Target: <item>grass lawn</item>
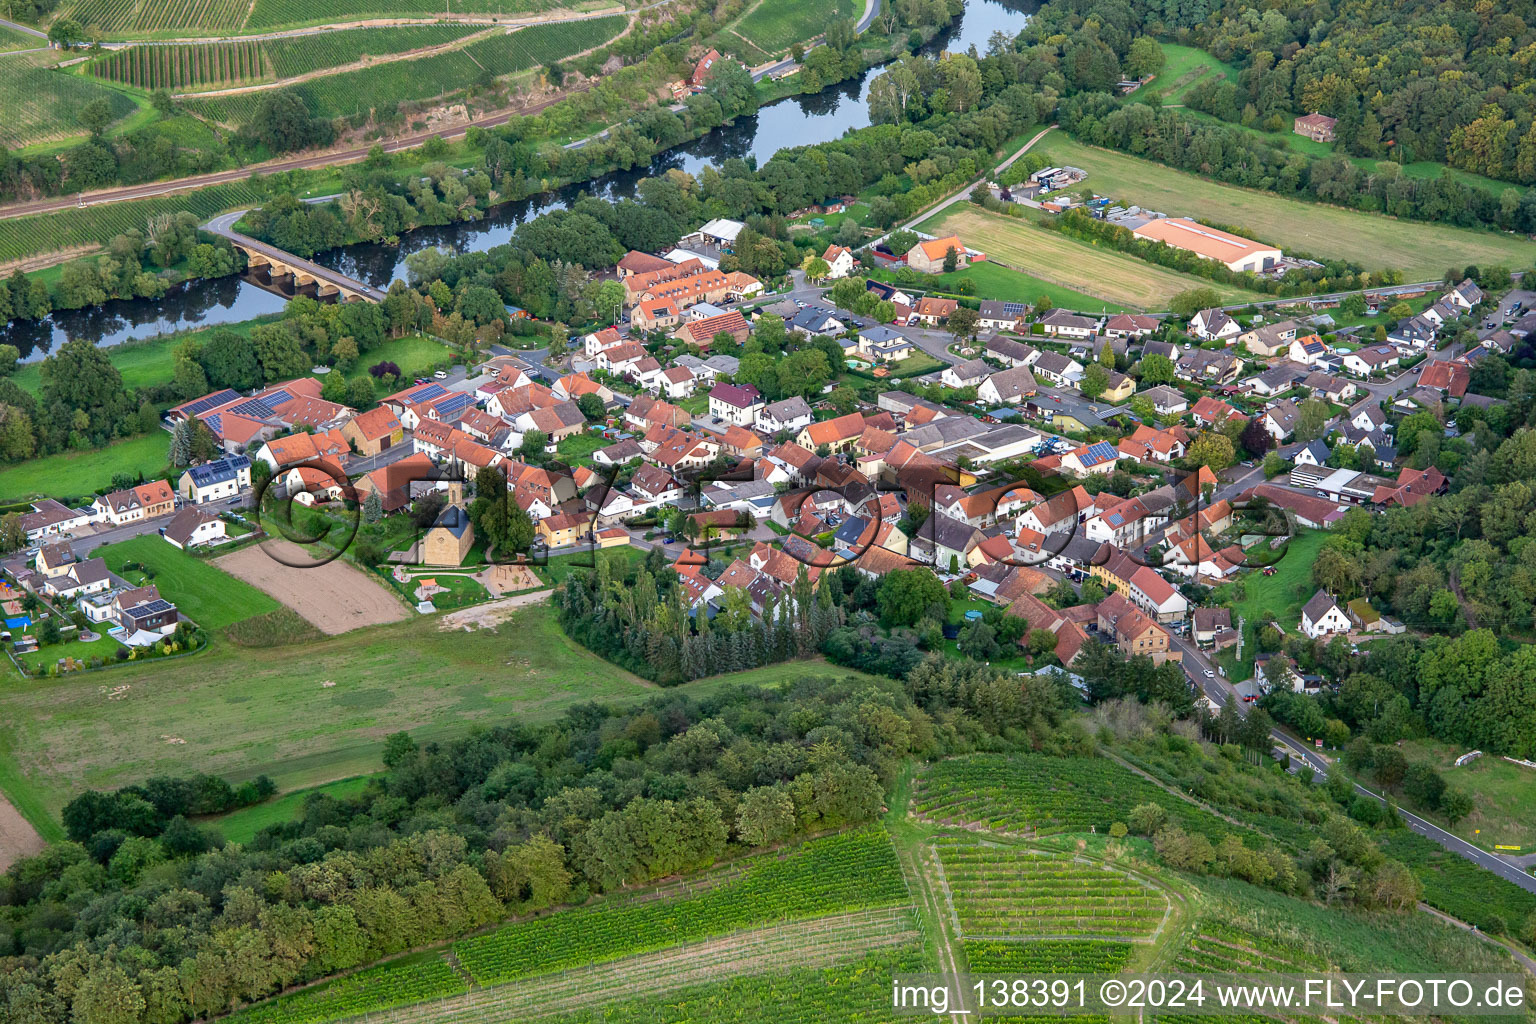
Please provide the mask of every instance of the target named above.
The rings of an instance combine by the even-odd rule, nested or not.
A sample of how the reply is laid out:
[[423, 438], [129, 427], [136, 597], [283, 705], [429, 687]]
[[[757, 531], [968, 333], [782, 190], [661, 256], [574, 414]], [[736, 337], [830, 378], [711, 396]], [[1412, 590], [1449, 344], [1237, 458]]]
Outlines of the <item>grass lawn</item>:
[[570, 465], [592, 465], [591, 454], [597, 450], [610, 446], [613, 442], [596, 432], [586, 431], [566, 437], [557, 443], [557, 458]]
[[393, 362], [400, 368], [402, 377], [408, 381], [418, 376], [427, 376], [434, 370], [452, 365], [454, 359], [450, 349], [437, 340], [418, 335], [388, 340], [380, 347], [361, 355], [357, 364], [347, 374], [349, 380], [367, 376], [369, 367], [385, 361]]
[[[174, 351], [184, 342], [190, 339], [205, 340], [214, 330], [227, 330], [246, 338], [256, 326], [277, 320], [276, 315], [241, 322], [111, 346], [104, 350], [113, 366], [121, 373], [127, 388], [135, 389], [166, 383], [172, 380], [174, 372]], [[21, 365], [11, 377], [22, 388], [35, 395], [40, 393], [42, 384], [41, 365], [39, 361]]]
[[583, 551], [549, 557], [545, 564], [538, 567], [538, 573], [552, 585], [558, 585], [573, 571], [579, 569], [591, 569], [594, 565], [594, 558], [602, 558], [618, 571], [644, 558], [646, 553], [630, 544], [596, 551]]
[[276, 796], [262, 803], [239, 809], [206, 821], [230, 841], [247, 844], [253, 840], [258, 832], [269, 825], [291, 821], [299, 814], [307, 797], [312, 794], [325, 794], [341, 800], [364, 791], [369, 781], [369, 776], [358, 776]]
[[414, 605], [417, 599], [415, 593], [421, 578], [435, 579], [439, 587], [445, 588], [445, 592], [435, 593], [428, 598], [438, 610], [445, 610], [479, 603], [489, 599], [490, 595], [483, 585], [468, 576], [460, 575], [440, 575], [428, 573], [414, 578], [404, 584], [397, 584], [390, 576], [390, 582]]
[[102, 556], [111, 570], [135, 582], [143, 580], [143, 573], [123, 571], [124, 562], [137, 562], [148, 566], [154, 573], [153, 582], [165, 598], [175, 603], [182, 612], [208, 631], [215, 631], [237, 621], [277, 610], [280, 606], [276, 600], [205, 561], [173, 547], [155, 534], [146, 534], [96, 549], [92, 554]]
[[147, 434], [88, 451], [62, 453], [32, 460], [0, 469], [0, 499], [10, 501], [41, 494], [61, 498], [79, 497], [107, 487], [116, 473], [141, 473], [147, 478], [160, 474], [166, 467], [170, 435], [158, 430]]
[[[100, 689], [103, 677], [88, 673], [51, 682], [0, 680], [0, 789], [47, 837], [59, 838], [58, 812], [82, 787], [113, 788], [159, 774], [217, 773], [237, 783], [265, 772], [284, 792], [379, 771], [383, 736], [406, 729], [421, 742], [446, 741], [485, 724], [550, 721], [575, 703], [594, 700], [644, 699], [665, 693], [583, 649], [561, 633], [550, 605], [533, 605], [518, 611], [495, 631], [444, 631], [436, 617], [420, 617], [287, 648], [247, 648], [220, 642], [198, 658], [129, 666], [111, 672], [112, 685], [128, 685], [125, 698], [109, 701]], [[811, 660], [692, 682], [674, 689], [694, 696], [735, 684], [767, 686], [802, 676], [858, 676], [851, 671]]]
[[1258, 624], [1272, 618], [1289, 632], [1297, 628], [1302, 607], [1317, 591], [1311, 577], [1311, 567], [1327, 535], [1325, 531], [1305, 530], [1287, 543], [1284, 556], [1275, 564], [1277, 571], [1273, 576], [1266, 576], [1258, 569], [1246, 571], [1241, 579], [1245, 597], [1233, 604], [1234, 618], [1241, 616], [1248, 631], [1243, 661], [1240, 667], [1231, 649], [1223, 653], [1221, 661], [1235, 683], [1251, 676]]
[[[1255, 298], [1257, 294], [1163, 268], [1128, 255], [1092, 245], [1033, 224], [1027, 219], [994, 214], [967, 204], [958, 204], [937, 219], [925, 222], [922, 229], [935, 234], [958, 234], [966, 243], [1025, 273], [1104, 300], [1137, 309], [1156, 310], [1165, 308], [1177, 293], [1196, 288], [1215, 288], [1229, 303]], [[1035, 296], [1026, 292], [1017, 297], [1032, 301]]]
[[1052, 163], [1080, 166], [1090, 173], [1086, 184], [1097, 192], [1172, 215], [1184, 215], [1239, 227], [1288, 250], [1353, 260], [1370, 269], [1386, 266], [1404, 271], [1410, 281], [1439, 279], [1447, 266], [1492, 262], [1519, 268], [1530, 263], [1530, 243], [1511, 235], [1446, 225], [1404, 221], [1227, 185], [1117, 152], [1093, 148], [1058, 133], [1045, 147]]
[[[1461, 767], [1454, 767], [1455, 759], [1468, 751], [1433, 739], [1406, 740], [1401, 746], [1410, 763], [1424, 761], [1434, 765], [1451, 788], [1463, 791], [1473, 798], [1476, 810], [1452, 830], [1466, 840], [1489, 851], [1496, 845], [1522, 846], [1524, 854], [1536, 851], [1536, 784], [1536, 770], [1506, 761], [1496, 755], [1485, 755]], [[1440, 814], [1423, 814], [1449, 830], [1451, 826]]]
[[[91, 641], [72, 640], [59, 644], [39, 648], [36, 652], [15, 655], [18, 659], [30, 667], [55, 665], [62, 658], [71, 657], [79, 661], [86, 661], [97, 656], [108, 659], [114, 658], [120, 645], [112, 638], [103, 634], [97, 640]], [[105, 629], [105, 624], [96, 628]]]
[[[975, 287], [973, 298], [1034, 302], [1042, 295], [1049, 297], [1053, 307], [1089, 313], [1116, 313], [1125, 311], [1121, 305], [985, 260], [953, 273], [933, 276], [931, 286], [925, 278], [923, 286], [958, 295], [957, 286], [962, 279], [972, 281]], [[880, 280], [895, 281], [895, 276], [885, 271], [876, 271], [870, 275]]]

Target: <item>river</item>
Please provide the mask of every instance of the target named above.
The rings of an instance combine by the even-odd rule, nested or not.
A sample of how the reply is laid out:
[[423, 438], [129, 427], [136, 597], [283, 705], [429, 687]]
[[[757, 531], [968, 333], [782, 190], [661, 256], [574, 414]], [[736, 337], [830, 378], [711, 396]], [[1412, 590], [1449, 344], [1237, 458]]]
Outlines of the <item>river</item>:
[[[398, 246], [371, 244], [347, 246], [317, 255], [314, 261], [380, 287], [405, 274], [405, 256], [429, 246], [441, 246], [457, 252], [482, 251], [508, 242], [518, 225], [531, 217], [565, 205], [582, 190], [611, 199], [634, 195], [638, 181], [677, 168], [692, 174], [733, 157], [754, 158], [760, 166], [781, 148], [825, 142], [870, 124], [867, 102], [869, 85], [879, 70], [871, 70], [812, 95], [783, 98], [693, 141], [661, 153], [646, 168], [613, 173], [528, 200], [496, 206], [483, 220], [409, 232]], [[281, 311], [293, 292], [279, 290], [252, 275], [196, 281], [175, 287], [159, 300], [118, 300], [76, 311], [59, 311], [40, 321], [14, 321], [0, 328], [0, 342], [17, 346], [24, 361], [38, 360], [70, 338], [86, 337], [103, 346], [245, 320]], [[997, 0], [967, 0], [966, 10], [947, 31], [930, 42], [928, 51], [985, 51], [993, 32], [1017, 33], [1028, 19], [1028, 7], [1016, 2], [1007, 6]]]

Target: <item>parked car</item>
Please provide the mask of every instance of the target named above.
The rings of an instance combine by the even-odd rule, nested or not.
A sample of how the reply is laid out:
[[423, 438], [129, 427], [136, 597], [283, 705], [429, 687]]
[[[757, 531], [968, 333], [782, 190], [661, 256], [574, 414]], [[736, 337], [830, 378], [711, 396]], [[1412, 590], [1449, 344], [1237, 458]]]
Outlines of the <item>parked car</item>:
[[445, 370], [438, 370], [433, 375], [434, 379], [442, 380], [447, 378], [448, 374]]

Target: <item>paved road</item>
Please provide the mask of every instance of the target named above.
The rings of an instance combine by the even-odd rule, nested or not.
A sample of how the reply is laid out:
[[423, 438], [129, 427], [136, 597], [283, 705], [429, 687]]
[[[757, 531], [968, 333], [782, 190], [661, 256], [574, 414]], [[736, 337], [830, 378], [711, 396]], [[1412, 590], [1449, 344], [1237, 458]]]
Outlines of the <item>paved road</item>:
[[[934, 217], [958, 202], [967, 201], [976, 185], [989, 179], [994, 174], [990, 167], [983, 175], [946, 199], [922, 212], [912, 219], [901, 225], [898, 230], [913, 230], [916, 224]], [[1040, 131], [998, 166], [999, 170], [1007, 167], [1021, 157], [1057, 125], [1050, 125]], [[885, 239], [883, 235], [872, 244], [877, 244]]]
[[[1536, 877], [1398, 806], [1398, 812], [1411, 830], [1529, 892], [1536, 893]], [[1171, 642], [1183, 654], [1187, 673], [1219, 707], [1235, 700], [1238, 713], [1246, 715], [1249, 706], [1239, 698], [1233, 684], [1215, 671], [1215, 666], [1191, 642], [1174, 634]], [[1330, 768], [1330, 760], [1282, 730], [1271, 731], [1271, 739], [1312, 770], [1317, 778], [1325, 777]], [[1355, 791], [1380, 803], [1387, 803], [1382, 795], [1356, 783]], [[1213, 672], [1213, 677], [1205, 677], [1205, 671]]]
[[34, 27], [29, 26], [11, 21], [6, 19], [0, 18], [0, 27], [7, 28], [26, 35], [45, 40], [48, 38], [46, 33]]
[[297, 271], [334, 286], [359, 292], [376, 301], [382, 301], [387, 296], [384, 291], [335, 271], [295, 256], [280, 249], [234, 230], [233, 226], [248, 210], [239, 210], [216, 217], [203, 225], [205, 230], [225, 238], [243, 247], [250, 248]]

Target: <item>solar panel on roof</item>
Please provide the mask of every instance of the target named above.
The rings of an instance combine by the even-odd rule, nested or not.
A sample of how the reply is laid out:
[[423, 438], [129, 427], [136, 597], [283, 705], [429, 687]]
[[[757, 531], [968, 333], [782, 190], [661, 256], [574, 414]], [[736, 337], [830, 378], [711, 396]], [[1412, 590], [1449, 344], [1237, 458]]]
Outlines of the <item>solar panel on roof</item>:
[[1027, 308], [1026, 304], [1018, 302], [1008, 302], [1004, 301], [1002, 305], [1003, 310], [1008, 313], [1017, 315], [1021, 315], [1025, 312]]
[[411, 396], [412, 401], [420, 403], [429, 402], [447, 393], [447, 389], [435, 383], [423, 386], [419, 391], [414, 392]]
[[171, 610], [173, 607], [169, 602], [163, 599], [156, 599], [137, 606], [129, 610], [143, 614], [153, 614]]
[[275, 416], [275, 411], [261, 399], [252, 398], [233, 407], [229, 411], [238, 414], [264, 420]]
[[240, 398], [239, 393], [231, 389], [226, 389], [207, 396], [182, 408], [188, 416], [197, 416], [210, 409], [219, 407]]
[[443, 415], [449, 415], [474, 405], [474, 399], [472, 395], [461, 393], [444, 399], [435, 406], [439, 413]]
[[222, 435], [222, 414], [214, 414], [205, 421], [209, 428], [217, 435]]
[[294, 396], [291, 392], [286, 389], [280, 388], [271, 392], [261, 396], [261, 400], [273, 407], [280, 405], [292, 400]]

